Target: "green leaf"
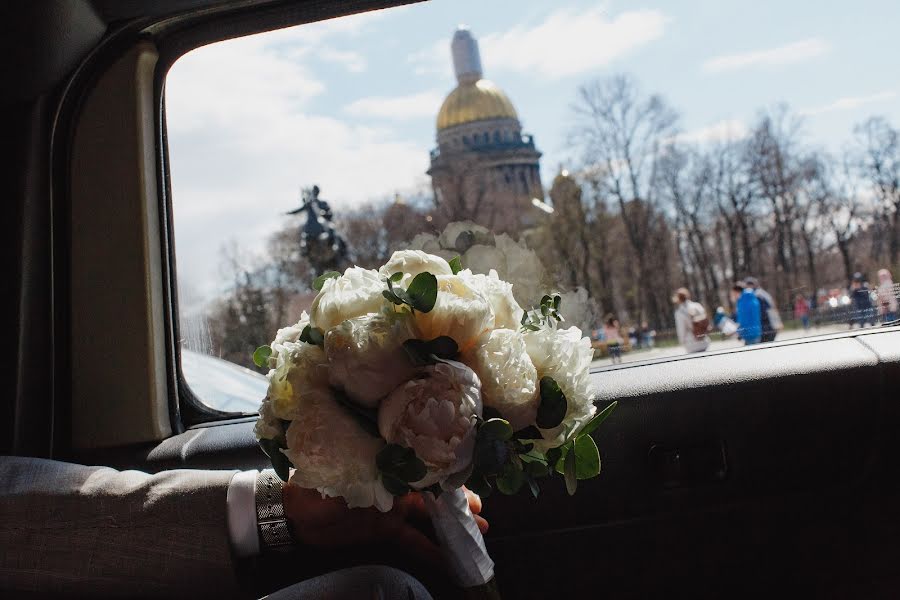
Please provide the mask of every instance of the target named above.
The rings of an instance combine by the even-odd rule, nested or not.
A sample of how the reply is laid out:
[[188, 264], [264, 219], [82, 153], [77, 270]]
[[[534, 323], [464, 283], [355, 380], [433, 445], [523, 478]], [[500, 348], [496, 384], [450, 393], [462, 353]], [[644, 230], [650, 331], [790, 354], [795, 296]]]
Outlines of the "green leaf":
[[562, 473], [562, 469], [560, 465], [560, 461], [562, 456], [562, 450], [559, 448], [552, 448], [547, 450], [546, 455], [546, 461], [548, 466], [551, 471], [555, 470]]
[[414, 450], [394, 444], [387, 444], [376, 456], [376, 465], [381, 472], [391, 475], [404, 482], [412, 482], [421, 480], [425, 475], [427, 471], [425, 464], [415, 454]]
[[449, 265], [451, 270], [454, 275], [458, 273], [462, 270], [461, 257], [457, 256], [449, 261]]
[[483, 498], [487, 498], [492, 492], [492, 486], [484, 475], [484, 474], [479, 471], [475, 470], [465, 484], [466, 487]]
[[499, 491], [506, 495], [512, 495], [518, 492], [524, 482], [525, 478], [522, 470], [520, 466], [514, 462], [509, 462], [503, 468], [496, 478], [496, 486]]
[[550, 429], [559, 425], [565, 417], [567, 410], [567, 401], [565, 396], [557, 383], [552, 377], [545, 376], [540, 379], [540, 395], [541, 399], [537, 414], [536, 425], [542, 429]]
[[503, 419], [497, 418], [493, 418], [484, 422], [478, 431], [478, 436], [490, 439], [505, 441], [511, 439], [513, 432], [509, 422]]
[[600, 458], [599, 451], [592, 437], [588, 436], [584, 436], [575, 439], [574, 446], [574, 450], [568, 453], [574, 456], [576, 477], [580, 480], [589, 479], [597, 476], [600, 472]]
[[542, 478], [549, 475], [549, 470], [546, 464], [536, 460], [534, 461], [525, 462], [524, 468], [526, 475], [527, 475], [533, 478]]
[[437, 281], [435, 276], [428, 272], [424, 272], [417, 275], [412, 281], [406, 291], [410, 300], [409, 304], [416, 310], [425, 313], [429, 312], [433, 309], [437, 296]]
[[444, 359], [453, 359], [457, 357], [459, 353], [458, 345], [454, 339], [448, 336], [440, 336], [427, 342], [427, 346], [429, 353]]
[[403, 272], [396, 272], [390, 276], [389, 281], [393, 283], [396, 283], [402, 280], [403, 276]]
[[523, 314], [521, 320], [520, 319], [520, 324], [524, 326], [528, 320], [528, 318], [529, 314], [527, 310], [523, 310]]
[[561, 296], [556, 294], [553, 298], [553, 308], [558, 311], [560, 307], [561, 301]]
[[327, 271], [314, 279], [312, 286], [315, 291], [321, 291], [322, 288], [327, 280], [339, 277], [341, 276], [341, 273], [334, 271]]
[[538, 498], [540, 492], [540, 488], [538, 484], [532, 476], [529, 476], [526, 472], [525, 479], [534, 498]]
[[413, 366], [422, 366], [433, 363], [428, 349], [428, 344], [422, 340], [414, 339], [410, 339], [403, 342], [402, 347]]
[[598, 428], [609, 415], [615, 410], [618, 401], [614, 401], [593, 417], [586, 423], [577, 436], [579, 438], [588, 435]]
[[287, 482], [289, 478], [291, 463], [285, 454], [281, 452], [282, 446], [277, 440], [269, 439], [260, 439], [259, 444], [264, 453], [268, 456], [274, 470], [282, 481]]
[[543, 439], [541, 433], [539, 429], [533, 425], [530, 425], [513, 433], [513, 437], [516, 439]]
[[396, 496], [402, 496], [408, 493], [411, 489], [409, 485], [395, 476], [382, 472], [381, 475], [382, 483], [387, 491]]
[[382, 294], [386, 299], [396, 305], [400, 305], [403, 304], [403, 300], [401, 300], [393, 291], [387, 290], [383, 290]]
[[509, 454], [508, 448], [502, 441], [490, 439], [481, 438], [477, 440], [474, 455], [475, 469], [487, 475], [497, 474], [507, 461]]
[[319, 346], [324, 346], [324, 334], [320, 329], [307, 325], [303, 330], [299, 338], [299, 341]]
[[567, 493], [571, 496], [576, 492], [577, 488], [576, 457], [575, 452], [568, 452], [564, 459], [564, 476]]
[[267, 345], [264, 345], [257, 348], [252, 355], [252, 359], [255, 365], [262, 368], [267, 367], [268, 363], [268, 360], [272, 353], [271, 347]]

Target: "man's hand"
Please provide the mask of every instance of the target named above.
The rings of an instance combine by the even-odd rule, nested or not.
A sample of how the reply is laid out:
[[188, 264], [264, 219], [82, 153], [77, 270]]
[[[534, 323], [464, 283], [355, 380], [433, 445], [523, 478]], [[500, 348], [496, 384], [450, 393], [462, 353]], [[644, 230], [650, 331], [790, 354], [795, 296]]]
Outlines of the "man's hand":
[[[430, 521], [421, 494], [414, 492], [394, 499], [394, 507], [390, 512], [383, 513], [374, 508], [360, 509], [349, 509], [342, 498], [323, 498], [319, 492], [286, 483], [283, 487], [283, 504], [295, 538], [304, 545], [331, 547], [382, 543], [404, 548], [409, 554], [435, 566], [443, 565], [439, 547], [418, 528]], [[483, 534], [488, 528], [487, 521], [478, 515], [482, 508], [480, 497], [466, 489], [469, 505]]]

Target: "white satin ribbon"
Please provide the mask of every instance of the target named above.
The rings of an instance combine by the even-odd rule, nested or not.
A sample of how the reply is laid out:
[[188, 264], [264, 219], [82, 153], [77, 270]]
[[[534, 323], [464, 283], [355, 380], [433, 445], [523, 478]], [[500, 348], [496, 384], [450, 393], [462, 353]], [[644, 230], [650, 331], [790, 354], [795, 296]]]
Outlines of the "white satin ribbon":
[[458, 584], [465, 588], [483, 585], [493, 578], [494, 564], [487, 552], [483, 538], [469, 506], [468, 500], [462, 487], [452, 491], [445, 491], [436, 499], [433, 494], [427, 492], [423, 494], [426, 506], [436, 533], [446, 557], [450, 563]]

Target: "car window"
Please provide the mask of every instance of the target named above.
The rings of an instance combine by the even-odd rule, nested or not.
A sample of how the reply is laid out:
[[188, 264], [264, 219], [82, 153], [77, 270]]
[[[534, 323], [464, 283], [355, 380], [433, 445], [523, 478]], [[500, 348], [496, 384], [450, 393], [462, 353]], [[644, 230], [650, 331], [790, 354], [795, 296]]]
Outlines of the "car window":
[[219, 410], [253, 412], [265, 392], [264, 372], [250, 359], [255, 347], [271, 342], [278, 328], [297, 322], [316, 296], [311, 281], [324, 271], [382, 265], [394, 249], [413, 248], [462, 260], [463, 266], [513, 282], [516, 298], [523, 307], [537, 306], [545, 289], [560, 291], [565, 325], [579, 326], [594, 345], [596, 367], [891, 324], [897, 319], [900, 273], [900, 105], [893, 78], [900, 44], [893, 32], [900, 5], [883, 1], [876, 10], [855, 10], [813, 2], [777, 3], [648, 2], [640, 5], [525, 1], [516, 4], [440, 0], [265, 33], [203, 46], [178, 59], [167, 76], [165, 94], [172, 188], [183, 374], [197, 397]]

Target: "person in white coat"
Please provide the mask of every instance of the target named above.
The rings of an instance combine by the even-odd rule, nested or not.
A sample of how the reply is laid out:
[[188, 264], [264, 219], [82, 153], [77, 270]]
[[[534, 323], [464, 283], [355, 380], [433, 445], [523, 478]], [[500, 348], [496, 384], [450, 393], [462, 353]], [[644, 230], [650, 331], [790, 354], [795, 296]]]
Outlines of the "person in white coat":
[[690, 292], [685, 288], [678, 288], [672, 298], [675, 308], [675, 321], [678, 340], [685, 348], [688, 353], [700, 352], [704, 351], [709, 347], [710, 339], [707, 333], [709, 326], [709, 319], [703, 305], [691, 300]]

